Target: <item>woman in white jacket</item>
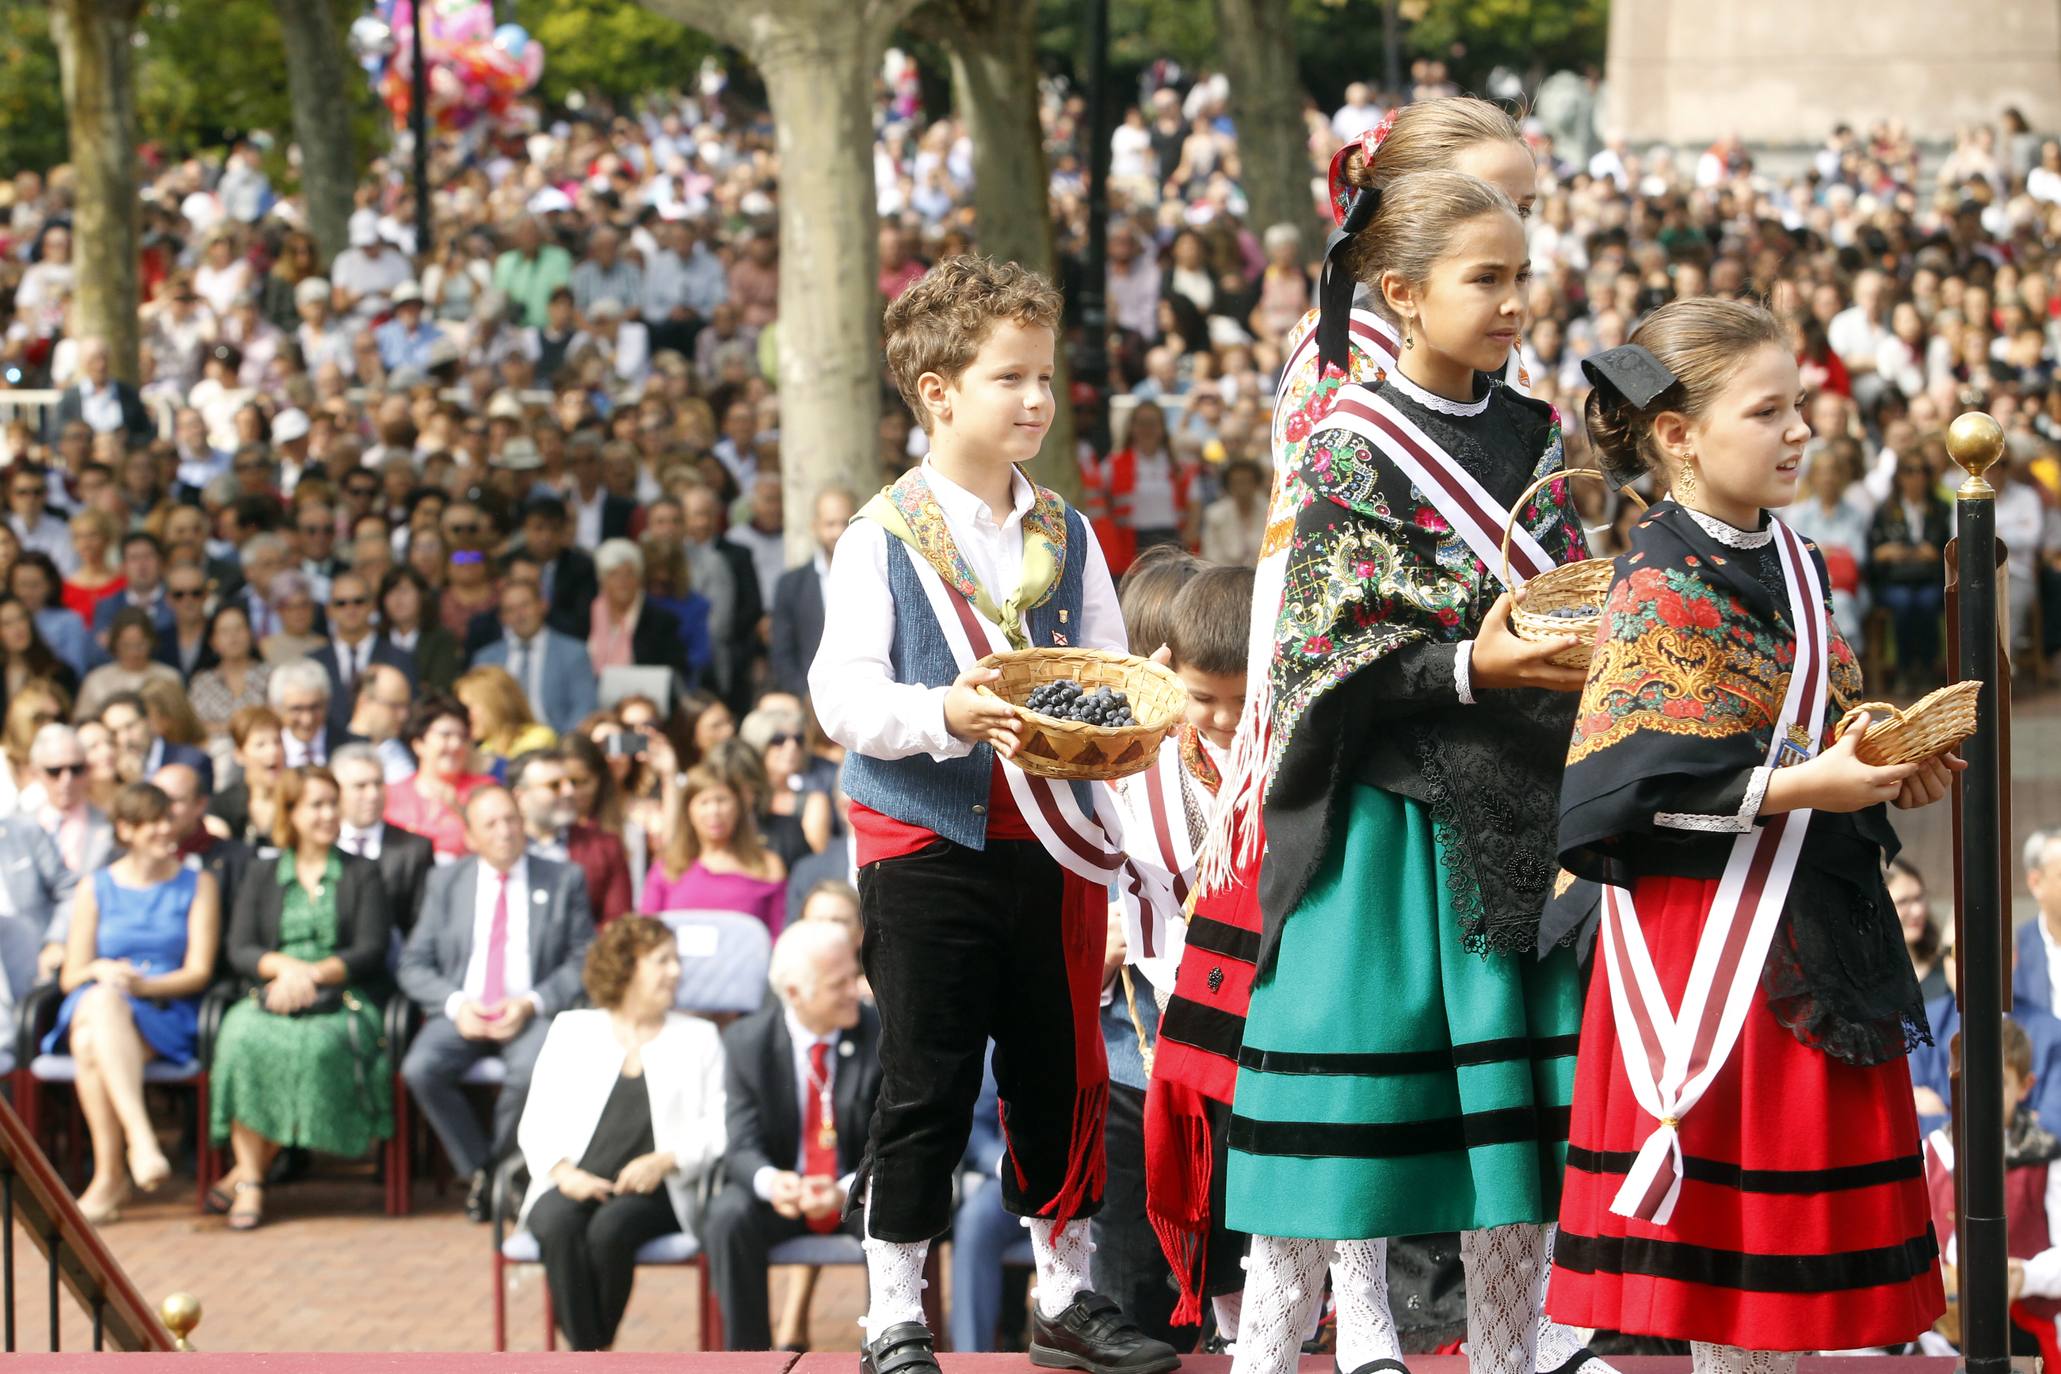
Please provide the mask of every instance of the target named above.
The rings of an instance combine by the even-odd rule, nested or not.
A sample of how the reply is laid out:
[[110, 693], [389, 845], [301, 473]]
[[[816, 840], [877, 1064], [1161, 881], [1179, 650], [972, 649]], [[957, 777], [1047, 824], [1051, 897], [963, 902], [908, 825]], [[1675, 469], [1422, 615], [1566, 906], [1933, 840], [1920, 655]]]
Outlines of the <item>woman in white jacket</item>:
[[627, 916], [606, 928], [589, 949], [583, 980], [595, 1009], [563, 1012], [553, 1022], [537, 1062], [517, 1137], [532, 1181], [523, 1206], [523, 1222], [538, 1239], [560, 1327], [576, 1351], [610, 1348], [632, 1290], [635, 1252], [645, 1243], [690, 1227], [693, 1186], [721, 1158], [726, 1143], [722, 1049], [712, 1024], [672, 1010], [681, 969], [674, 937], [661, 921]]

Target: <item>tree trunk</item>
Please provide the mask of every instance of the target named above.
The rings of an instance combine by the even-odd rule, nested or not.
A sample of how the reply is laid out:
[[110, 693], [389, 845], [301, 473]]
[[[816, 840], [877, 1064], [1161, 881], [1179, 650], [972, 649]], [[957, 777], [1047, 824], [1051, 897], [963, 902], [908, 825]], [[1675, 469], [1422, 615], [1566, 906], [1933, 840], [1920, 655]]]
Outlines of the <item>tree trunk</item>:
[[881, 396], [881, 370], [878, 235], [872, 158], [871, 81], [876, 52], [855, 50], [852, 35], [827, 22], [812, 38], [768, 55], [758, 64], [775, 113], [781, 189], [778, 345], [783, 490], [789, 559], [805, 558], [814, 546], [812, 528], [814, 499], [825, 487], [844, 486], [862, 501], [883, 484], [877, 441]]
[[[301, 186], [309, 227], [317, 242], [321, 259], [326, 262], [347, 248], [347, 221], [352, 211], [356, 172], [351, 123], [351, 105], [346, 93], [344, 50], [330, 0], [273, 0], [283, 36], [295, 135], [300, 151]], [[426, 255], [432, 245], [420, 245]]]
[[1298, 77], [1290, 6], [1278, 0], [1216, 0], [1219, 48], [1230, 84], [1231, 115], [1238, 132], [1241, 179], [1250, 207], [1248, 222], [1257, 233], [1277, 223], [1292, 225], [1301, 234], [1305, 260], [1314, 257], [1318, 240], [1306, 130], [1302, 119], [1303, 90]]
[[[1034, 46], [1035, 0], [941, 0], [929, 10], [950, 54], [955, 105], [966, 124], [973, 151], [974, 203], [979, 251], [989, 256], [1020, 263], [1058, 281], [1055, 240], [1040, 122]], [[1031, 468], [1036, 480], [1073, 500], [1079, 497], [1080, 482], [1069, 392], [1070, 375], [1062, 335], [1056, 355], [1054, 423]]]
[[133, 44], [142, 0], [53, 0], [50, 9], [52, 38], [59, 54], [71, 158], [77, 186], [73, 233], [75, 272], [74, 308], [79, 335], [104, 337], [110, 348], [113, 375], [130, 383], [140, 383], [137, 190], [134, 161], [136, 134]]
[[881, 395], [880, 303], [871, 98], [874, 77], [889, 35], [917, 0], [781, 0], [776, 4], [740, 4], [733, 0], [642, 0], [648, 9], [711, 34], [741, 51], [764, 79], [774, 120], [780, 180], [780, 277], [777, 336], [786, 545], [791, 562], [805, 559], [813, 549], [814, 501], [825, 487], [844, 486], [862, 501], [882, 484], [877, 437]]

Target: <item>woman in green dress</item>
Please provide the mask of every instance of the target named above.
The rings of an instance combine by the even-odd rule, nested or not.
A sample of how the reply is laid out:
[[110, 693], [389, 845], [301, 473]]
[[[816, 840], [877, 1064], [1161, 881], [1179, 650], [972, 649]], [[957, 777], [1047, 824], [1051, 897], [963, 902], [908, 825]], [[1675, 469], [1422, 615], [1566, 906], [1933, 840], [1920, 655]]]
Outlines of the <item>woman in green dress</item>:
[[297, 1147], [354, 1157], [392, 1134], [389, 1060], [380, 1013], [392, 922], [377, 864], [335, 848], [340, 827], [338, 783], [323, 767], [288, 770], [280, 780], [275, 835], [279, 856], [258, 862], [239, 885], [228, 938], [229, 961], [254, 987], [223, 1018], [211, 1071], [211, 1130], [217, 1141], [227, 1137], [236, 1163], [228, 1177], [209, 1196], [210, 1209], [228, 1212], [231, 1229], [251, 1230], [263, 1221], [262, 1183], [279, 1149]]

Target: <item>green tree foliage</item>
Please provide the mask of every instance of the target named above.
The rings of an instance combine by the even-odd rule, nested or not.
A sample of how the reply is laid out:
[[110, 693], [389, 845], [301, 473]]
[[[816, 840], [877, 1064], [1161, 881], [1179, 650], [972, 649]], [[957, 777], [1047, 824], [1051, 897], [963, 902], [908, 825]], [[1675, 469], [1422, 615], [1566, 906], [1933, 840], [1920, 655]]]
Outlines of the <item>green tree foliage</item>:
[[691, 87], [700, 61], [716, 47], [705, 33], [650, 12], [634, 0], [516, 0], [515, 17], [546, 50], [545, 68], [540, 84], [545, 100], [557, 105], [574, 91], [624, 100], [642, 94]]
[[[142, 20], [137, 60], [137, 116], [140, 138], [174, 156], [218, 144], [227, 137], [258, 129], [271, 131], [276, 140], [268, 165], [276, 187], [289, 184], [284, 150], [293, 133], [280, 27], [271, 0], [151, 0]], [[66, 160], [66, 123], [45, 5], [19, 0], [0, 0], [0, 166], [43, 170]], [[360, 155], [386, 146], [385, 119], [365, 82], [351, 82]], [[360, 6], [339, 4], [339, 45]]]
[[1531, 76], [1603, 62], [1607, 38], [1608, 0], [1405, 0], [1401, 8], [1409, 21], [1406, 40], [1414, 53], [1445, 57], [1458, 79], [1477, 82], [1497, 65]]

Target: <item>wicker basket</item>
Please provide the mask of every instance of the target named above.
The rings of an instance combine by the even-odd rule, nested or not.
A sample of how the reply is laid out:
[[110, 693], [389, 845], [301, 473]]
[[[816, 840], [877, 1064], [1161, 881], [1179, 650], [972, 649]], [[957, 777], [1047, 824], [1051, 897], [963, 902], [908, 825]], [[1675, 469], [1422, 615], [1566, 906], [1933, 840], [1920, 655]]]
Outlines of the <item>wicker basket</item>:
[[[1111, 781], [1150, 768], [1166, 735], [1180, 721], [1187, 691], [1173, 671], [1149, 660], [1107, 651], [1079, 648], [1038, 648], [988, 655], [979, 665], [1001, 670], [999, 680], [978, 690], [1017, 706], [1023, 725], [1018, 746], [1010, 761], [1029, 774], [1063, 780]], [[1022, 706], [1034, 690], [1047, 683], [1069, 678], [1089, 690], [1105, 685], [1125, 693], [1137, 724], [1124, 727], [1101, 727], [1045, 715]]]
[[[1536, 641], [1571, 635], [1579, 642], [1549, 660], [1556, 666], [1585, 668], [1593, 655], [1594, 643], [1614, 571], [1610, 558], [1587, 558], [1556, 567], [1526, 582], [1511, 611], [1511, 628], [1519, 638]], [[1563, 468], [1537, 480], [1512, 505], [1502, 544], [1504, 582], [1507, 586], [1510, 576], [1509, 552], [1516, 514], [1537, 490], [1555, 479], [1579, 476], [1602, 481], [1602, 475], [1591, 468]], [[1644, 508], [1644, 500], [1627, 488], [1624, 493]]]
[[1890, 703], [1868, 702], [1853, 707], [1833, 728], [1833, 738], [1839, 739], [1863, 712], [1872, 720], [1855, 754], [1864, 763], [1877, 766], [1926, 761], [1951, 750], [1976, 730], [1980, 682], [1964, 681], [1934, 691], [1902, 711]]

